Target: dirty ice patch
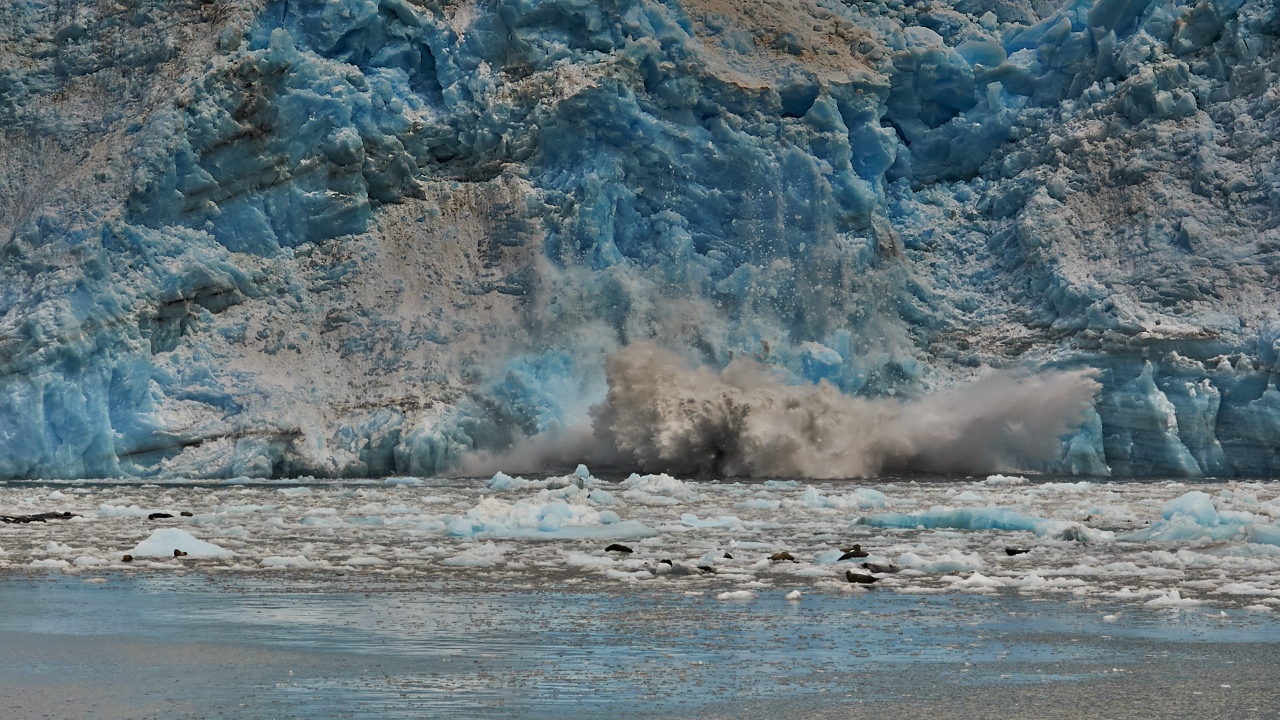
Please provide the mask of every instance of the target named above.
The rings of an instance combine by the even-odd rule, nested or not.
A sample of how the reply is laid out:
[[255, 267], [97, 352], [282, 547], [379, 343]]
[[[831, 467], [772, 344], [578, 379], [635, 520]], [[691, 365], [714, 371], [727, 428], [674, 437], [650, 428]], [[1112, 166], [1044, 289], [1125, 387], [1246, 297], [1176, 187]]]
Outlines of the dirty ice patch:
[[135, 504], [127, 506], [105, 503], [100, 505], [97, 514], [100, 517], [145, 517], [153, 511], [142, 508]]
[[1081, 523], [1035, 517], [1000, 507], [951, 509], [939, 508], [918, 514], [888, 513], [867, 516], [860, 519], [858, 524], [882, 528], [914, 529], [918, 528], [933, 529], [989, 530], [1034, 532], [1037, 536], [1071, 540], [1094, 541], [1108, 541], [1114, 539], [1113, 533], [1089, 528]]
[[222, 558], [231, 557], [234, 553], [219, 546], [197, 539], [188, 532], [177, 528], [164, 528], [152, 532], [150, 536], [127, 553], [137, 557], [173, 557], [175, 549], [186, 553], [188, 557], [195, 559], [202, 558]]
[[973, 572], [984, 569], [984, 562], [978, 553], [966, 554], [957, 549], [952, 549], [937, 557], [924, 557], [912, 552], [903, 553], [898, 559], [897, 564], [902, 567], [926, 573], [940, 573]]
[[262, 559], [259, 563], [261, 567], [272, 569], [315, 569], [328, 567], [329, 563], [322, 559], [312, 559], [300, 554], [291, 556], [269, 556]]
[[490, 568], [504, 561], [503, 555], [508, 548], [498, 546], [490, 542], [465, 550], [458, 554], [442, 560], [441, 564], [452, 567]]

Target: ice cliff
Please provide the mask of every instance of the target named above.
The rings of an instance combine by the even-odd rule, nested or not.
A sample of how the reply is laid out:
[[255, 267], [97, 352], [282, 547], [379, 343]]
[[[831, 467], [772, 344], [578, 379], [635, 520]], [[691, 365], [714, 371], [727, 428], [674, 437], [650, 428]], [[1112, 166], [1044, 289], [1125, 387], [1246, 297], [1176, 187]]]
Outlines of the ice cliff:
[[473, 451], [500, 452], [518, 440], [579, 426], [605, 394], [605, 358], [637, 340], [652, 340], [713, 369], [750, 355], [792, 385], [823, 382], [863, 398], [920, 397], [1007, 368], [1093, 369], [1103, 386], [1086, 422], [1040, 470], [1091, 475], [1280, 476], [1280, 305], [1275, 298], [1280, 262], [1280, 15], [1265, 0], [918, 0], [600, 0], [181, 0], [13, 0], [0, 5], [0, 477], [375, 475], [447, 473]]

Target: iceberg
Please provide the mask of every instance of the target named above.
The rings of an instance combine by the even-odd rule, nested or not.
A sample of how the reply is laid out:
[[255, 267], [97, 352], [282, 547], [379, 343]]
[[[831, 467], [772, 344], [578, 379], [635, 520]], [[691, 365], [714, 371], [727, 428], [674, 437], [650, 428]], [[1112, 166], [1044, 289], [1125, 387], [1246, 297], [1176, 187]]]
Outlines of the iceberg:
[[[1071, 0], [1055, 3], [793, 3], [767, 23], [745, 5], [650, 0], [420, 3], [397, 0], [183, 4], [138, 0], [125, 18], [114, 5], [9, 2], [0, 13], [0, 335], [0, 478], [428, 477], [462, 471], [476, 455], [523, 457], [521, 472], [617, 460], [617, 447], [598, 447], [592, 411], [610, 393], [607, 358], [644, 340], [717, 373], [745, 357], [776, 379], [775, 404], [807, 387], [821, 396], [908, 403], [1008, 371], [1082, 373], [1100, 386], [1039, 435], [1047, 450], [1023, 458], [996, 451], [958, 467], [907, 456], [821, 468], [823, 477], [871, 475], [886, 467], [990, 473], [1210, 477], [1280, 475], [1280, 315], [1271, 290], [1280, 258], [1275, 71], [1278, 9], [1267, 0]], [[645, 473], [709, 467], [708, 473], [812, 475], [807, 465], [715, 467], [744, 434], [731, 432], [695, 456], [662, 461]]]
[[148, 557], [174, 558], [176, 550], [193, 559], [226, 558], [233, 556], [232, 552], [216, 545], [196, 538], [189, 532], [176, 528], [164, 528], [152, 532], [146, 539], [139, 543], [127, 553], [139, 558]]
[[863, 516], [855, 524], [873, 527], [913, 529], [921, 527], [928, 529], [946, 528], [968, 530], [991, 530], [1032, 532], [1040, 537], [1091, 542], [1108, 541], [1114, 538], [1113, 532], [1094, 529], [1077, 522], [1049, 519], [1027, 515], [1011, 510], [994, 507], [953, 509], [937, 508], [921, 513], [887, 513]]

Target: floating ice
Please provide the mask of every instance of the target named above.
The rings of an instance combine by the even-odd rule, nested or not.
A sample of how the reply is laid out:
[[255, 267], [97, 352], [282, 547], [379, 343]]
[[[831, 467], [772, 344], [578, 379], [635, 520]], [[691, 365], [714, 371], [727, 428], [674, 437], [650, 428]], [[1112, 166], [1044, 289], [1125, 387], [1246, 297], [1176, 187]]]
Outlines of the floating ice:
[[[216, 563], [209, 571], [244, 573], [285, 571], [435, 582], [463, 588], [527, 585], [557, 589], [608, 589], [619, 583], [646, 583], [653, 592], [700, 592], [712, 597], [725, 592], [847, 592], [844, 570], [864, 571], [860, 563], [900, 566], [898, 573], [878, 573], [877, 590], [931, 593], [1016, 593], [1035, 597], [1075, 593], [1137, 606], [1177, 591], [1228, 609], [1280, 600], [1280, 546], [1261, 544], [1280, 508], [1275, 484], [1185, 484], [1100, 482], [1085, 486], [1039, 483], [988, 486], [983, 480], [801, 483], [703, 482], [667, 476], [636, 476], [623, 483], [546, 483], [578, 475], [531, 479], [524, 488], [494, 492], [485, 481], [434, 481], [427, 486], [389, 486], [381, 481], [352, 482], [308, 481], [308, 493], [282, 493], [279, 484], [253, 481], [227, 486], [90, 485], [62, 502], [66, 510], [90, 514], [98, 507], [190, 508], [194, 517], [170, 520], [159, 532], [186, 531], [235, 554], [236, 564]], [[98, 515], [83, 523], [37, 523], [2, 526], [0, 566], [27, 572], [71, 572], [124, 567], [119, 557], [137, 542], [141, 520], [131, 515]], [[1110, 508], [1107, 523], [1122, 535], [1151, 517], [1153, 526], [1192, 527], [1197, 535], [1188, 547], [1158, 539], [1081, 543], [1061, 538], [1085, 537], [1100, 506]], [[154, 562], [133, 562], [135, 572], [203, 571], [205, 564], [182, 565], [170, 555], [178, 543], [162, 541]], [[865, 511], [853, 507], [866, 498], [900, 507], [932, 510], [867, 515], [895, 520], [881, 529], [870, 523], [850, 523]], [[51, 488], [0, 486], [0, 507], [18, 508], [43, 501]], [[999, 507], [940, 508], [965, 493], [979, 494]], [[1234, 532], [1214, 542], [1199, 542], [1207, 530], [1196, 518]], [[776, 507], [740, 507], [741, 500], [763, 497], [776, 501]], [[838, 560], [856, 542], [869, 557]], [[606, 553], [606, 546], [623, 541], [633, 553]], [[797, 562], [772, 562], [769, 557], [786, 550]], [[1029, 554], [1006, 555], [1009, 547], [1029, 549]], [[843, 498], [844, 509], [831, 507], [833, 498]]]
[[1136, 541], [1186, 542], [1203, 539], [1218, 540], [1245, 538], [1252, 542], [1264, 544], [1280, 545], [1280, 526], [1258, 522], [1265, 519], [1252, 513], [1241, 511], [1219, 511], [1210, 495], [1201, 491], [1191, 491], [1165, 503], [1161, 512], [1162, 520], [1152, 523], [1148, 528], [1119, 536], [1119, 540]]
[[888, 528], [951, 528], [969, 530], [993, 530], [1034, 532], [1037, 536], [1092, 541], [1105, 541], [1113, 538], [1113, 533], [1090, 528], [1080, 523], [1029, 516], [1015, 511], [999, 508], [938, 509], [916, 514], [890, 513], [866, 516], [859, 519], [857, 524]]
[[1193, 598], [1183, 598], [1179, 590], [1175, 588], [1145, 603], [1149, 607], [1161, 607], [1180, 608], [1197, 606], [1202, 602]]
[[173, 558], [175, 550], [185, 552], [190, 559], [223, 558], [231, 557], [234, 553], [216, 545], [198, 539], [188, 532], [178, 528], [163, 528], [152, 532], [148, 537], [126, 553], [137, 557], [162, 557]]
[[931, 558], [918, 555], [913, 552], [904, 553], [898, 557], [897, 564], [902, 567], [929, 573], [949, 573], [981, 570], [985, 567], [985, 563], [977, 553], [966, 554], [957, 549], [951, 549], [940, 556]]

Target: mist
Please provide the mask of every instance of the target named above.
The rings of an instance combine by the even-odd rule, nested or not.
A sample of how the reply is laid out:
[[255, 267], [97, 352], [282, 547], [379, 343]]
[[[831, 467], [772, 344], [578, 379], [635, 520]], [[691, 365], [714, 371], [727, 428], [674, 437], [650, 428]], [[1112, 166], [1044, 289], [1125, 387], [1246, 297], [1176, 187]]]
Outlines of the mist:
[[1007, 371], [955, 388], [911, 400], [851, 397], [825, 382], [818, 385], [791, 385], [775, 370], [752, 359], [738, 358], [722, 370], [691, 366], [683, 358], [652, 343], [641, 342], [618, 351], [607, 360], [607, 400], [591, 410], [592, 424], [523, 439], [504, 453], [471, 455], [463, 468], [477, 474], [497, 470], [530, 472], [582, 462], [630, 470], [719, 477], [838, 478], [870, 477], [893, 471], [925, 471], [943, 474], [1004, 472], [1033, 469], [1061, 453], [1061, 437], [1081, 427], [1100, 387], [1093, 370]]

